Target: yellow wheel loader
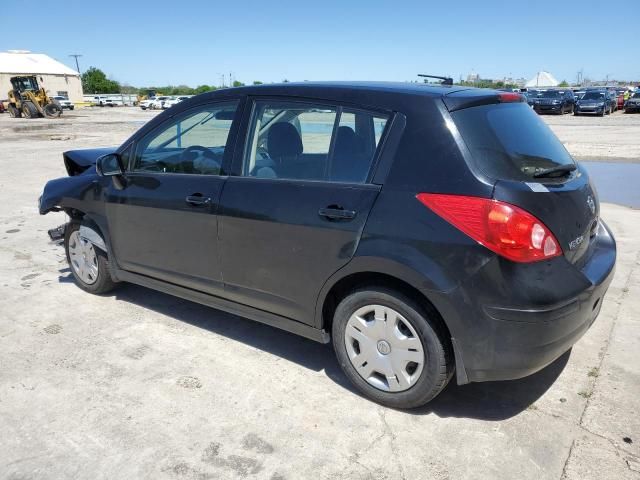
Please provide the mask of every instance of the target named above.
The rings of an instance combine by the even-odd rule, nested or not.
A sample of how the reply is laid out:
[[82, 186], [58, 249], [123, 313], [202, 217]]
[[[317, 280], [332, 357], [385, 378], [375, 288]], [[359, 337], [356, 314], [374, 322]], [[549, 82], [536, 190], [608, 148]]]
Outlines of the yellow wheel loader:
[[9, 100], [7, 108], [11, 117], [18, 118], [22, 116], [26, 118], [46, 117], [47, 118], [56, 118], [60, 116], [62, 112], [61, 106], [54, 100], [49, 97], [44, 89], [38, 83], [36, 76], [20, 76], [10, 78], [13, 89], [8, 92]]

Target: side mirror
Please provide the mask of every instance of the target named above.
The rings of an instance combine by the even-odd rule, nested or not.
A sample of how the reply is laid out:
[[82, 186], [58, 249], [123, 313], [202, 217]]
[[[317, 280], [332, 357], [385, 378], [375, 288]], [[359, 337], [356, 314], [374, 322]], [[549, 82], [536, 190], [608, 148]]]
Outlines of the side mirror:
[[98, 158], [96, 162], [96, 171], [99, 176], [113, 176], [124, 175], [124, 168], [120, 156], [117, 154], [113, 153], [104, 155]]

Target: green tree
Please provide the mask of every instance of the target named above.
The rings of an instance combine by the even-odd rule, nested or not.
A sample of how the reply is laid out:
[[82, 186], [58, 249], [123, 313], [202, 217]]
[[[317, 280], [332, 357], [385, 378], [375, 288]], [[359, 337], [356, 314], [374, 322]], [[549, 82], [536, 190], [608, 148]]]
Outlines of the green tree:
[[93, 93], [98, 94], [103, 94], [120, 93], [120, 84], [116, 81], [108, 79], [103, 71], [95, 67], [91, 67], [82, 74], [82, 84], [84, 92], [89, 94]]
[[240, 87], [245, 85], [244, 83], [237, 80], [234, 80], [233, 83], [233, 87]]
[[214, 90], [216, 90], [216, 87], [214, 86], [204, 85], [200, 85], [194, 89], [194, 94], [199, 94]]
[[253, 83], [253, 85], [262, 85], [263, 83], [262, 81], [254, 80]]
[[568, 87], [569, 85], [567, 81], [565, 80], [563, 80], [559, 85], [559, 87]]

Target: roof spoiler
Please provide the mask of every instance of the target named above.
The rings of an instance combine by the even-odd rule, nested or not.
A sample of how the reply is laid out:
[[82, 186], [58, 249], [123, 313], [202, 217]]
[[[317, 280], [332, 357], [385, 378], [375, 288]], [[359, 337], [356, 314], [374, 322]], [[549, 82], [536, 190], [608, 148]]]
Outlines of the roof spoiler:
[[425, 74], [418, 74], [418, 77], [429, 78], [437, 79], [442, 80], [441, 85], [452, 86], [453, 84], [453, 79], [450, 77], [437, 76]]
[[519, 93], [515, 92], [504, 92], [487, 89], [468, 89], [452, 92], [447, 94], [442, 97], [447, 109], [451, 112], [467, 108], [491, 104], [506, 103], [519, 103], [525, 101], [525, 97]]

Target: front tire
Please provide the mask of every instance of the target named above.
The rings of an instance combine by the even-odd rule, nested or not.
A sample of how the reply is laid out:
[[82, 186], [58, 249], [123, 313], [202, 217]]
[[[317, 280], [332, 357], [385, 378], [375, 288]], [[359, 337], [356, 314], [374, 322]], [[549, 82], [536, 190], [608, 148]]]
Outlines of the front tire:
[[445, 387], [453, 374], [454, 364], [450, 346], [446, 332], [435, 312], [430, 312], [421, 305], [400, 292], [380, 287], [370, 287], [354, 291], [342, 300], [335, 311], [332, 328], [333, 346], [342, 370], [359, 391], [372, 400], [389, 407], [406, 409], [422, 406], [438, 395]]
[[74, 279], [77, 286], [90, 293], [99, 294], [107, 293], [114, 288], [116, 284], [110, 276], [108, 260], [106, 253], [79, 236], [80, 223], [75, 220], [66, 225], [65, 232], [64, 243], [67, 260]]
[[44, 106], [44, 114], [46, 118], [58, 118], [62, 113], [62, 108], [57, 104], [55, 103], [51, 103]]

